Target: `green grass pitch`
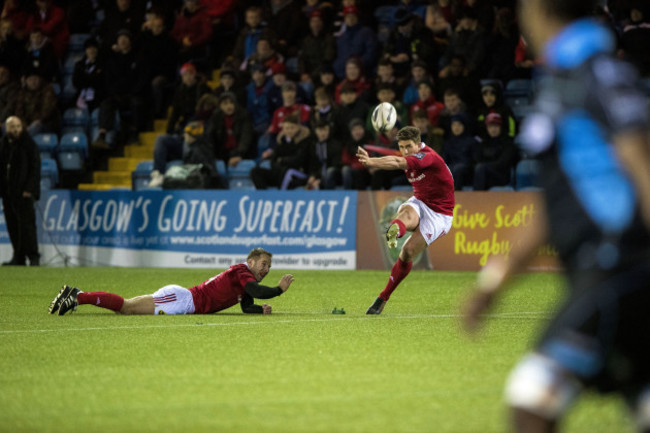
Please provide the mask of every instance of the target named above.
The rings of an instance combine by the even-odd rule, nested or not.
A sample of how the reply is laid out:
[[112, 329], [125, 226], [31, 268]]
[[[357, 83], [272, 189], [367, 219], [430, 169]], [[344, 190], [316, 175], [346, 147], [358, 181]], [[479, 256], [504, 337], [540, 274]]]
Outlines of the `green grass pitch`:
[[[95, 268], [0, 268], [0, 432], [15, 432], [491, 432], [507, 431], [507, 416], [502, 405], [502, 386], [510, 369], [531, 345], [562, 293], [562, 280], [554, 274], [534, 274], [523, 276], [490, 316], [480, 339], [470, 339], [458, 329], [458, 308], [476, 274], [468, 273], [413, 271], [397, 290], [381, 316], [365, 316], [365, 311], [385, 284], [388, 271], [295, 271], [295, 283], [285, 295], [269, 301], [275, 312], [270, 316], [243, 315], [238, 306], [214, 315], [128, 317], [82, 305], [76, 313], [62, 317], [47, 315], [48, 304], [64, 282], [88, 290], [110, 291], [129, 297], [152, 292], [165, 284], [175, 283], [188, 287], [215, 274], [210, 270]], [[570, 432], [632, 432], [633, 426], [618, 398], [589, 396], [578, 403], [562, 427]], [[264, 282], [274, 285], [285, 271], [273, 270]], [[331, 315], [333, 307], [345, 308], [347, 315]]]

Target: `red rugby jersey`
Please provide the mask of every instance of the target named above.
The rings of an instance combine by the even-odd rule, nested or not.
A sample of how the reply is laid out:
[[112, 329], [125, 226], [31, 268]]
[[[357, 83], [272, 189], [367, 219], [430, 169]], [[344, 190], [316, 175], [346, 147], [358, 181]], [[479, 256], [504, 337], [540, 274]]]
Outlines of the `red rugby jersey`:
[[454, 188], [454, 183], [452, 175], [449, 169], [440, 155], [431, 148], [421, 143], [419, 153], [405, 157], [408, 166], [405, 171], [408, 181], [412, 184], [415, 197], [423, 202], [431, 209], [436, 212], [446, 215], [453, 215], [453, 211], [455, 203]]
[[255, 277], [249, 269], [247, 263], [234, 265], [217, 275], [202, 283], [189, 289], [192, 294], [195, 307], [195, 313], [200, 314], [209, 314], [226, 309], [240, 302], [245, 292], [244, 288], [247, 283], [251, 281], [256, 281]]

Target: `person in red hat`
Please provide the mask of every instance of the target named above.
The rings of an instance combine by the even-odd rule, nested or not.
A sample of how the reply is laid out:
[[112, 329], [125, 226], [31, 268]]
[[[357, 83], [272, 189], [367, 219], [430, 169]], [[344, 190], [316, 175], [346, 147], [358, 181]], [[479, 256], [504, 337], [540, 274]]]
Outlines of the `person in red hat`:
[[324, 63], [330, 64], [334, 61], [336, 54], [336, 42], [332, 33], [328, 32], [326, 29], [323, 13], [320, 9], [314, 9], [309, 16], [309, 34], [302, 40], [300, 54], [298, 58], [299, 62], [299, 70], [302, 82], [310, 82], [314, 80], [313, 75], [317, 73], [320, 66]]
[[347, 60], [352, 57], [359, 57], [365, 71], [371, 71], [375, 68], [378, 55], [378, 44], [376, 36], [373, 30], [369, 27], [362, 25], [359, 20], [360, 10], [354, 5], [343, 7], [344, 28], [337, 40], [337, 56], [333, 65], [335, 73], [338, 78], [343, 78], [345, 74], [345, 69]]
[[474, 190], [487, 190], [494, 186], [503, 186], [508, 184], [512, 181], [511, 176], [511, 172], [518, 160], [518, 151], [513, 141], [508, 135], [503, 133], [503, 119], [501, 115], [495, 112], [488, 114], [485, 120], [487, 133], [475, 149], [474, 156], [475, 165], [474, 174]]

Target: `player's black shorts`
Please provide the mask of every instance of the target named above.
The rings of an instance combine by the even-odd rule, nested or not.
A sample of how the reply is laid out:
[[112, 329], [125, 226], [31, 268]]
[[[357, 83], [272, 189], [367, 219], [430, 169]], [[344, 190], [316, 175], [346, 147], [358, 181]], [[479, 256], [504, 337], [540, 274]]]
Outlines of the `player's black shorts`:
[[638, 392], [640, 388], [650, 384], [650, 263], [647, 262], [603, 279], [591, 287], [577, 289], [550, 323], [537, 348], [540, 352], [553, 359], [570, 371], [587, 387], [593, 387], [602, 392], [617, 391], [629, 396]]

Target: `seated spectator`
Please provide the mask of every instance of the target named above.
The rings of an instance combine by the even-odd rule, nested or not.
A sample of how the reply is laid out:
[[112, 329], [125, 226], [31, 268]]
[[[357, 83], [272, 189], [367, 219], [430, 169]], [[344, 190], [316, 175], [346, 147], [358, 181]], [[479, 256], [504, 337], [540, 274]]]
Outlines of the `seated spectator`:
[[347, 139], [348, 135], [345, 131], [349, 131], [349, 125], [350, 119], [366, 119], [369, 112], [369, 105], [358, 97], [357, 91], [352, 83], [346, 83], [341, 89], [340, 98], [342, 103], [338, 104], [338, 109], [334, 118], [334, 124], [336, 132], [340, 141]]
[[361, 62], [358, 58], [351, 58], [346, 62], [345, 71], [345, 78], [336, 86], [335, 97], [335, 101], [337, 104], [341, 104], [341, 96], [340, 98], [341, 89], [345, 86], [352, 86], [357, 94], [357, 98], [367, 103], [372, 99], [370, 95], [371, 83], [369, 83], [363, 73]]
[[3, 124], [8, 117], [12, 115], [15, 107], [16, 99], [21, 87], [18, 81], [13, 79], [11, 72], [8, 66], [0, 63], [0, 122]]
[[209, 142], [213, 145], [216, 158], [224, 161], [230, 167], [236, 167], [242, 159], [251, 157], [255, 150], [253, 146], [254, 142], [254, 136], [253, 125], [249, 114], [244, 107], [239, 106], [235, 95], [227, 92], [220, 95], [219, 100], [219, 109], [214, 111], [207, 124], [207, 135]]
[[301, 75], [301, 82], [311, 82], [313, 87], [314, 76], [318, 73], [318, 69], [323, 62], [330, 64], [334, 61], [336, 54], [336, 42], [332, 34], [326, 31], [323, 19], [323, 12], [319, 9], [314, 9], [309, 16], [309, 33], [304, 37], [300, 46], [300, 53], [298, 58], [299, 64], [299, 71]]
[[330, 123], [324, 119], [319, 119], [315, 124], [313, 128], [314, 134], [314, 138], [308, 150], [308, 172], [309, 176], [306, 185], [308, 189], [332, 189], [341, 184], [342, 154], [342, 147], [341, 143], [332, 137]]
[[302, 124], [298, 115], [294, 113], [285, 117], [282, 123], [281, 128], [277, 136], [277, 142], [269, 157], [271, 161], [271, 169], [256, 167], [251, 172], [251, 177], [257, 189], [265, 189], [269, 187], [278, 187], [282, 189], [291, 189], [305, 184], [307, 179], [306, 166], [310, 132], [308, 128]]
[[334, 137], [336, 133], [334, 124], [336, 120], [338, 109], [324, 87], [318, 87], [314, 93], [316, 102], [310, 112], [310, 126], [313, 131], [317, 124], [326, 122], [331, 125], [327, 133]]
[[24, 6], [20, 0], [5, 0], [0, 19], [11, 22], [13, 34], [18, 40], [22, 41], [27, 38], [29, 31], [27, 27], [27, 23], [29, 16]]
[[285, 57], [289, 58], [296, 57], [301, 39], [306, 33], [306, 23], [302, 15], [301, 8], [301, 4], [296, 0], [271, 0], [266, 3], [268, 3], [265, 16], [269, 26], [275, 33], [277, 37], [277, 48]]
[[426, 63], [418, 60], [412, 62], [411, 67], [411, 77], [403, 93], [402, 100], [405, 105], [410, 106], [417, 102], [419, 98], [418, 87], [419, 83], [424, 80], [432, 80], [431, 76], [429, 75]]
[[272, 113], [270, 109], [269, 92], [269, 88], [267, 85], [267, 79], [262, 65], [253, 65], [251, 68], [251, 80], [246, 87], [246, 96], [247, 98], [246, 107], [251, 116], [255, 132], [258, 137], [263, 135], [267, 130], [270, 125]]
[[337, 43], [337, 55], [333, 65], [336, 76], [340, 79], [344, 79], [348, 58], [357, 57], [361, 60], [361, 70], [368, 71], [374, 70], [378, 54], [378, 44], [375, 33], [370, 27], [362, 25], [359, 21], [359, 9], [353, 5], [344, 7], [343, 12], [345, 26], [343, 32], [338, 36]]
[[506, 82], [515, 76], [514, 65], [515, 50], [519, 40], [519, 33], [514, 19], [514, 15], [511, 9], [505, 7], [500, 9], [496, 15], [493, 28], [489, 34], [489, 40], [486, 48], [488, 55], [486, 59], [485, 71], [482, 77], [498, 79]]
[[439, 79], [439, 90], [443, 95], [448, 89], [453, 89], [460, 93], [461, 99], [471, 108], [476, 108], [480, 101], [480, 81], [475, 74], [470, 74], [465, 65], [465, 59], [461, 56], [454, 56], [451, 61], [448, 67], [448, 75]]
[[[203, 186], [210, 188], [224, 188], [224, 183], [217, 172], [213, 150], [213, 148], [206, 138], [203, 123], [198, 121], [192, 121], [185, 126], [179, 153], [174, 155], [174, 159], [181, 159], [184, 164], [203, 164], [207, 180]], [[151, 179], [148, 185], [150, 187], [168, 187], [164, 174], [158, 170], [154, 170], [151, 174]], [[170, 161], [173, 159], [168, 159], [165, 163]]]
[[[444, 98], [444, 108], [439, 117], [438, 122], [439, 131], [446, 139], [451, 133], [451, 117], [455, 115], [463, 113], [468, 119], [472, 119], [476, 118], [471, 113], [461, 96], [460, 92], [456, 89], [450, 88], [445, 91]], [[466, 127], [471, 135], [475, 128], [471, 121], [466, 126]]]
[[318, 71], [318, 77], [315, 83], [315, 88], [321, 87], [325, 89], [330, 96], [333, 102], [335, 100], [336, 86], [336, 79], [332, 65], [326, 64], [322, 64]]
[[99, 27], [98, 34], [101, 45], [100, 50], [103, 55], [111, 50], [118, 48], [115, 46], [119, 32], [123, 30], [128, 30], [131, 35], [138, 35], [141, 29], [144, 13], [141, 14], [141, 10], [136, 6], [132, 0], [115, 0], [113, 1], [107, 0], [104, 10], [105, 17], [101, 22]]
[[433, 36], [432, 32], [423, 23], [420, 17], [410, 12], [408, 9], [400, 7], [395, 10], [395, 26], [391, 32], [384, 48], [384, 56], [390, 60], [394, 67], [396, 77], [402, 82], [407, 82], [410, 71], [410, 65], [413, 60], [420, 60], [426, 63], [429, 69], [433, 68], [437, 62]]
[[64, 9], [53, 4], [52, 0], [36, 0], [36, 10], [29, 17], [27, 23], [27, 29], [31, 32], [34, 28], [39, 27], [44, 35], [51, 41], [57, 60], [62, 60], [66, 52], [70, 36], [66, 14]]
[[526, 40], [523, 35], [520, 35], [515, 51], [514, 63], [515, 69], [515, 78], [524, 79], [532, 79], [532, 72], [533, 68], [541, 64], [542, 62], [541, 58], [534, 55]]
[[61, 83], [61, 69], [53, 47], [48, 37], [43, 34], [42, 30], [38, 27], [34, 27], [29, 34], [29, 39], [25, 61], [24, 68], [38, 68], [43, 78], [49, 83]]
[[349, 190], [365, 190], [370, 186], [371, 174], [365, 166], [361, 164], [356, 156], [357, 147], [372, 143], [372, 139], [365, 129], [363, 120], [360, 118], [354, 118], [349, 123], [349, 133], [343, 142], [342, 162], [343, 166], [342, 171], [342, 180], [344, 189]]
[[237, 36], [234, 49], [232, 54], [236, 61], [240, 63], [245, 59], [249, 58], [255, 53], [259, 39], [263, 38], [268, 41], [272, 41], [276, 39], [274, 31], [268, 27], [266, 23], [263, 21], [262, 8], [258, 6], [249, 6], [245, 12], [245, 24], [240, 30]]
[[514, 115], [511, 108], [504, 102], [502, 95], [502, 86], [500, 82], [496, 81], [489, 81], [484, 84], [481, 89], [482, 99], [482, 104], [478, 111], [477, 122], [479, 129], [477, 132], [479, 136], [484, 136], [487, 132], [485, 128], [485, 119], [489, 113], [495, 112], [499, 114], [503, 122], [502, 131], [513, 140], [516, 134], [516, 123]]
[[442, 153], [444, 139], [441, 129], [431, 124], [428, 116], [426, 112], [422, 110], [414, 111], [413, 117], [411, 120], [411, 125], [417, 128], [420, 132], [422, 141], [438, 153]]
[[418, 85], [418, 101], [410, 107], [410, 118], [412, 121], [414, 112], [421, 110], [426, 112], [430, 122], [433, 126], [438, 126], [438, 119], [444, 108], [443, 104], [435, 99], [433, 92], [433, 86], [431, 82], [427, 80], [423, 80]]
[[206, 121], [209, 115], [200, 116], [197, 112], [201, 104], [201, 97], [210, 94], [210, 88], [204, 83], [198, 82], [196, 69], [192, 63], [186, 63], [180, 69], [181, 82], [177, 87], [174, 94], [171, 114], [167, 123], [167, 133], [159, 135], [156, 139], [154, 145], [154, 165], [149, 186], [161, 186], [166, 165], [169, 161], [182, 159], [185, 126], [193, 120]]
[[403, 80], [399, 83], [394, 74], [394, 68], [389, 59], [385, 58], [378, 61], [376, 76], [373, 85], [372, 93], [376, 94], [378, 87], [385, 85], [389, 85], [397, 95], [394, 96], [398, 99], [401, 99], [403, 88], [407, 82]]
[[172, 109], [167, 124], [167, 134], [181, 133], [188, 122], [196, 118], [196, 109], [200, 98], [205, 94], [210, 93], [210, 88], [204, 83], [199, 81], [195, 66], [191, 63], [186, 63], [180, 67], [180, 73], [181, 83], [176, 87], [172, 102]]
[[648, 6], [635, 5], [629, 9], [629, 18], [623, 28], [623, 33], [621, 37], [621, 47], [627, 59], [636, 65], [639, 69], [640, 75], [650, 77], [650, 55], [648, 51], [650, 44], [650, 16], [647, 15], [650, 10]]
[[[432, 31], [433, 35], [435, 50], [435, 54], [437, 58], [441, 57], [444, 53], [449, 42], [450, 37], [452, 33], [452, 27], [453, 19], [450, 13], [446, 15], [445, 10], [451, 11], [451, 0], [438, 0], [427, 6], [425, 18], [425, 25]], [[447, 4], [443, 9], [442, 3]]]
[[474, 153], [474, 161], [475, 165], [474, 172], [473, 187], [475, 191], [487, 190], [494, 186], [501, 186], [506, 185], [512, 181], [511, 176], [511, 172], [518, 160], [518, 151], [512, 139], [505, 134], [502, 134], [502, 117], [497, 113], [490, 113], [485, 119], [487, 134], [478, 144], [475, 148]]
[[246, 107], [246, 96], [245, 89], [237, 83], [236, 74], [234, 70], [222, 68], [220, 72], [219, 85], [212, 92], [218, 97], [222, 94], [228, 92], [233, 94], [236, 96], [238, 105], [242, 107]]
[[99, 44], [95, 39], [91, 37], [84, 42], [84, 57], [75, 63], [72, 81], [76, 91], [76, 106], [83, 109], [84, 108], [91, 112], [98, 107], [101, 102], [104, 98], [104, 83], [103, 68], [98, 60]]
[[[126, 137], [126, 143], [138, 143], [138, 133], [144, 129], [145, 108], [144, 103], [148, 88], [147, 84], [148, 74], [141, 59], [132, 47], [132, 36], [129, 30], [123, 30], [118, 33], [116, 46], [117, 50], [110, 53], [105, 64], [105, 82], [106, 96], [100, 105], [98, 125], [99, 133], [92, 146], [105, 149], [110, 148], [106, 141], [107, 132], [114, 129], [116, 113], [120, 114], [122, 118], [122, 132]], [[122, 116], [126, 110], [130, 111], [131, 119]]]
[[8, 67], [15, 76], [19, 76], [25, 61], [26, 53], [25, 43], [15, 37], [11, 21], [7, 19], [2, 19], [0, 22], [0, 62]]
[[39, 133], [59, 133], [61, 126], [61, 115], [58, 105], [58, 101], [53, 88], [43, 76], [43, 71], [34, 67], [29, 67], [23, 75], [24, 86], [18, 93], [16, 99], [14, 113], [12, 113], [22, 119], [28, 133], [32, 136]]
[[475, 137], [470, 134], [467, 127], [469, 121], [464, 114], [458, 114], [451, 117], [451, 133], [444, 143], [444, 149], [442, 155], [453, 176], [455, 188], [455, 190], [462, 190], [465, 185], [472, 185], [473, 181], [472, 177], [474, 168], [474, 151], [478, 145]]
[[265, 37], [260, 37], [257, 41], [256, 49], [251, 55], [245, 58], [240, 67], [241, 71], [249, 73], [252, 65], [257, 64], [262, 65], [265, 71], [265, 73], [272, 74], [281, 69], [286, 75], [286, 68], [284, 64], [284, 57], [275, 48], [272, 40]]
[[277, 141], [277, 136], [281, 131], [281, 125], [285, 118], [290, 114], [297, 113], [299, 122], [304, 125], [308, 125], [311, 109], [307, 105], [297, 102], [297, 86], [292, 81], [286, 81], [282, 87], [282, 95], [283, 105], [274, 111], [270, 127], [267, 132], [266, 145], [270, 148], [262, 153], [263, 159], [267, 159], [272, 153], [272, 148]]
[[199, 0], [184, 0], [182, 10], [177, 16], [172, 30], [171, 35], [179, 45], [179, 61], [182, 63], [191, 61], [200, 62], [207, 59], [209, 42], [212, 36], [212, 27], [209, 18]]
[[450, 63], [455, 56], [462, 56], [465, 60], [466, 75], [481, 74], [484, 60], [486, 55], [486, 36], [485, 29], [479, 25], [479, 21], [475, 11], [471, 8], [465, 6], [462, 10], [458, 24], [451, 37], [449, 43], [447, 50], [442, 60], [442, 68], [439, 73], [439, 78], [446, 78], [450, 73]]
[[152, 98], [151, 115], [155, 118], [166, 118], [171, 95], [176, 78], [178, 46], [165, 27], [164, 16], [154, 14], [145, 30], [141, 32], [140, 52], [144, 58], [149, 74]]

